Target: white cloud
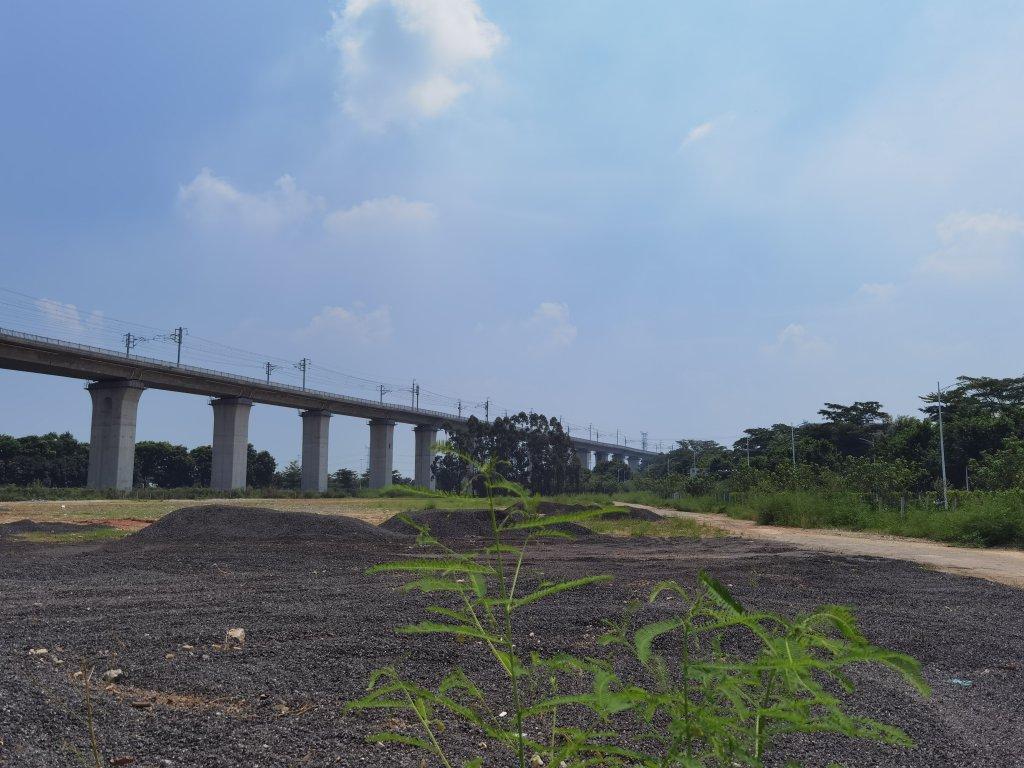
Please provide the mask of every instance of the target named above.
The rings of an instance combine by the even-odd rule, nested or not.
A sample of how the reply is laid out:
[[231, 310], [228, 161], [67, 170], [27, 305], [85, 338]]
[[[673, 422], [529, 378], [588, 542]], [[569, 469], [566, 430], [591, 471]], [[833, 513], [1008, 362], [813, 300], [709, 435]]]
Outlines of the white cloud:
[[103, 322], [103, 314], [97, 310], [87, 314], [81, 311], [73, 304], [67, 304], [46, 298], [35, 300], [36, 306], [43, 314], [50, 325], [55, 326], [62, 331], [65, 336], [76, 338], [82, 337], [100, 328]]
[[780, 354], [789, 353], [804, 357], [815, 357], [827, 354], [831, 351], [831, 345], [821, 338], [812, 334], [801, 324], [794, 323], [786, 326], [778, 335], [775, 342], [765, 347], [765, 351], [772, 354]]
[[345, 112], [369, 129], [378, 130], [395, 123], [406, 123], [439, 116], [470, 90], [478, 67], [492, 57], [504, 40], [501, 30], [486, 18], [476, 0], [348, 0], [343, 10], [335, 13], [330, 36], [341, 56], [341, 79]]
[[324, 220], [324, 226], [331, 234], [344, 234], [355, 230], [384, 229], [426, 225], [436, 220], [436, 209], [432, 204], [424, 202], [408, 201], [397, 195], [365, 201], [348, 209], [337, 210], [328, 214]]
[[891, 283], [866, 283], [861, 285], [857, 292], [858, 296], [862, 297], [875, 302], [885, 302], [891, 300], [898, 292], [897, 286]]
[[571, 323], [568, 304], [556, 302], [541, 302], [523, 326], [528, 336], [528, 346], [533, 349], [554, 349], [565, 348], [571, 345], [577, 336], [578, 330], [576, 326]]
[[336, 306], [323, 308], [300, 333], [300, 336], [316, 338], [323, 341], [340, 341], [364, 345], [385, 343], [391, 339], [392, 331], [390, 311], [387, 306], [381, 306], [373, 310], [364, 310], [361, 304], [357, 304], [351, 309]]
[[721, 128], [725, 124], [733, 120], [736, 113], [729, 112], [697, 125], [690, 129], [680, 143], [680, 150], [684, 149], [690, 145], [706, 139]]
[[685, 146], [701, 140], [712, 134], [716, 127], [715, 121], [709, 121], [693, 127], [682, 141], [682, 145]]
[[1008, 275], [1016, 268], [1024, 264], [1024, 219], [1017, 216], [1001, 213], [973, 213], [961, 212], [947, 217], [937, 227], [937, 234], [941, 244], [938, 250], [924, 258], [919, 265], [922, 272], [953, 279], [992, 279]]
[[215, 176], [209, 168], [203, 168], [191, 182], [179, 188], [178, 202], [188, 218], [204, 226], [231, 225], [256, 233], [269, 233], [277, 231], [288, 225], [303, 221], [324, 208], [323, 200], [297, 188], [294, 178], [288, 175], [281, 176], [270, 191], [256, 194], [241, 191], [224, 178]]

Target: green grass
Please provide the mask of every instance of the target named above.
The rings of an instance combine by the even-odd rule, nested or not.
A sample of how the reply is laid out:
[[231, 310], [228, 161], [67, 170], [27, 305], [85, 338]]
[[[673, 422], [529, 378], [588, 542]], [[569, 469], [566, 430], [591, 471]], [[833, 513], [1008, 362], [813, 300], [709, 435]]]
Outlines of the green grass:
[[83, 526], [83, 530], [79, 532], [50, 533], [44, 532], [27, 532], [11, 536], [12, 540], [41, 544], [78, 544], [93, 543], [118, 539], [130, 533], [129, 531], [109, 526]]
[[656, 521], [649, 521], [630, 519], [598, 519], [581, 523], [596, 533], [613, 536], [667, 538], [702, 538], [723, 536], [723, 532], [710, 526], [685, 518], [667, 518]]
[[684, 511], [726, 514], [732, 518], [752, 520], [760, 524], [807, 528], [830, 528], [928, 539], [963, 546], [1024, 548], [1024, 490], [951, 492], [949, 510], [937, 505], [933, 496], [909, 500], [902, 511], [897, 506], [878, 504], [857, 492], [811, 490], [753, 491], [729, 494], [727, 502], [723, 494], [666, 498], [645, 492], [618, 493], [611, 497], [596, 494], [566, 495], [556, 499], [568, 503], [607, 503], [608, 499]]
[[859, 494], [850, 492], [788, 491], [766, 492], [761, 491], [733, 495], [730, 501], [724, 503], [720, 497], [689, 497], [673, 500], [663, 500], [662, 505], [690, 511], [723, 512], [734, 518], [752, 520], [760, 524], [808, 528], [833, 528], [929, 539], [963, 546], [1024, 548], [1024, 491], [982, 492], [957, 492], [951, 496], [949, 510], [936, 505], [932, 499], [909, 502], [903, 509], [873, 503]]

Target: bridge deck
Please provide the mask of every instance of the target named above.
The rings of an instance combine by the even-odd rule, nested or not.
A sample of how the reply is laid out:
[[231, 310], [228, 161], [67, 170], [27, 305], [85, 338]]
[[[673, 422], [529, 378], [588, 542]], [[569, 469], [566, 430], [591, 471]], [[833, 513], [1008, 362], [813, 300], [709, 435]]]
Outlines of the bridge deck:
[[[109, 350], [0, 328], [0, 368], [89, 380], [125, 379], [137, 381], [149, 388], [216, 397], [245, 397], [257, 403], [300, 409], [323, 409], [335, 414], [370, 419], [376, 418], [417, 425], [427, 425], [450, 432], [457, 430], [469, 420], [444, 412], [370, 400], [356, 397], [261, 380], [255, 378], [134, 355], [130, 356]], [[645, 457], [656, 456], [657, 452], [570, 436], [576, 449]]]

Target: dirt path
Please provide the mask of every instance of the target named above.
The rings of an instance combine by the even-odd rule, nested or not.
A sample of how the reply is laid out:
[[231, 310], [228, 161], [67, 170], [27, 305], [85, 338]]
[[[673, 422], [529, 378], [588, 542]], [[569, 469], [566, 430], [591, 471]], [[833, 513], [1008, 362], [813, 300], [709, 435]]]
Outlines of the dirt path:
[[759, 525], [752, 521], [732, 518], [719, 514], [688, 512], [636, 504], [622, 504], [651, 510], [663, 515], [688, 518], [722, 530], [739, 537], [766, 540], [818, 551], [911, 561], [939, 571], [981, 578], [1011, 586], [1024, 588], [1024, 552], [1017, 550], [954, 547], [933, 541], [848, 531], [798, 528]]

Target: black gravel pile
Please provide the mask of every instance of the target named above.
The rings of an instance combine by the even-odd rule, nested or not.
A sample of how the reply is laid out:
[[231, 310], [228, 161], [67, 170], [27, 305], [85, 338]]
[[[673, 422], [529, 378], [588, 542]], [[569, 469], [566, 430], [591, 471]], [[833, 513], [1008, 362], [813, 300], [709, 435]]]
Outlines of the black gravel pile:
[[8, 523], [0, 524], [0, 538], [28, 533], [35, 533], [56, 534], [81, 532], [88, 529], [107, 527], [100, 524], [77, 524], [53, 522], [38, 522], [25, 519]]
[[649, 522], [653, 522], [665, 519], [663, 515], [657, 513], [645, 508], [630, 506], [625, 506], [616, 511], [602, 515], [600, 519], [605, 520], [635, 520]]
[[196, 506], [176, 510], [138, 532], [108, 545], [109, 550], [120, 551], [141, 548], [214, 544], [222, 542], [258, 542], [299, 540], [392, 541], [404, 538], [401, 533], [387, 530], [353, 518], [341, 516], [336, 517], [304, 512], [286, 512], [254, 507], [226, 506]]
[[[320, 768], [422, 768], [425, 755], [401, 744], [379, 744], [372, 734], [393, 727], [413, 738], [421, 735], [408, 713], [346, 711], [343, 704], [363, 694], [372, 669], [393, 664], [415, 682], [433, 686], [456, 665], [478, 683], [495, 708], [507, 706], [507, 678], [475, 643], [455, 643], [449, 637], [397, 635], [392, 628], [427, 617], [426, 606], [439, 600], [399, 590], [403, 577], [367, 573], [367, 567], [415, 552], [408, 537], [378, 542], [334, 536], [318, 539], [293, 537], [276, 546], [241, 538], [199, 547], [186, 538], [164, 548], [112, 553], [100, 546], [17, 546], [0, 541], [0, 761], [4, 768], [77, 768], [92, 763], [90, 731], [94, 733], [103, 764], [148, 768]], [[827, 554], [736, 538], [656, 540], [591, 536], [572, 543], [551, 541], [532, 548], [524, 567], [524, 594], [541, 582], [606, 573], [614, 580], [524, 608], [520, 638], [523, 650], [602, 658], [629, 669], [619, 650], [599, 643], [607, 619], [618, 617], [634, 600], [645, 603], [638, 621], [659, 621], [678, 614], [679, 600], [645, 601], [655, 584], [671, 578], [692, 589], [701, 570], [711, 572], [748, 608], [796, 614], [830, 602], [852, 606], [872, 642], [917, 656], [935, 693], [925, 700], [899, 682], [890, 670], [869, 665], [852, 670], [857, 690], [848, 701], [853, 712], [899, 725], [917, 742], [917, 748], [900, 748], [821, 735], [793, 736], [768, 762], [769, 768], [783, 768], [788, 759], [811, 768], [835, 765], [881, 768], [1008, 768], [1021, 765], [1024, 752], [1024, 590], [936, 572], [905, 562]], [[453, 726], [442, 734], [460, 764], [479, 753], [490, 767], [511, 766], [515, 761], [476, 734]], [[97, 680], [87, 704], [79, 672], [83, 668], [123, 670], [125, 680], [109, 686]], [[245, 647], [227, 650], [222, 642], [232, 626], [246, 629]], [[257, 528], [260, 520], [238, 507], [224, 512]]]
[[[414, 534], [418, 531], [403, 518], [407, 518], [422, 526], [426, 526], [434, 536], [440, 540], [465, 539], [487, 539], [493, 536], [489, 511], [485, 509], [475, 510], [449, 510], [427, 509], [397, 515], [382, 523], [380, 528], [399, 534]], [[559, 531], [575, 537], [593, 536], [593, 532], [579, 524], [563, 523], [553, 527]], [[510, 512], [498, 511], [498, 522], [502, 523], [510, 518], [517, 519], [522, 514], [514, 510]], [[512, 532], [505, 532], [504, 536], [513, 537]]]

